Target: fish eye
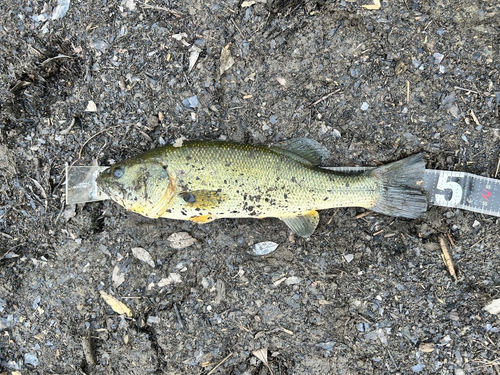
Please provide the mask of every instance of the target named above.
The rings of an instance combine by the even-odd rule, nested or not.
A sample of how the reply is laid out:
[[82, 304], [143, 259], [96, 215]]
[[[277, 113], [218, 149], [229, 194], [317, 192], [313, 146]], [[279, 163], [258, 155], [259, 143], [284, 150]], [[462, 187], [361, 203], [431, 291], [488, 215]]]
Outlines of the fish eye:
[[113, 173], [114, 177], [118, 179], [122, 177], [124, 173], [123, 167], [119, 167], [115, 169], [114, 169]]

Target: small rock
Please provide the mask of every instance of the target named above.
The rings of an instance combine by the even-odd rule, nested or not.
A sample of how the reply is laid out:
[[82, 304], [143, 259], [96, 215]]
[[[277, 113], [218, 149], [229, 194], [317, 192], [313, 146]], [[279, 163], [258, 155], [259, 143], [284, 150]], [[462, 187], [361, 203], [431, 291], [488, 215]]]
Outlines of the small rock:
[[32, 353], [26, 353], [24, 357], [24, 361], [26, 365], [27, 364], [37, 367], [39, 363], [39, 361], [36, 355]]
[[418, 364], [416, 365], [411, 368], [413, 372], [417, 372], [415, 373], [422, 371], [425, 367], [425, 365], [423, 364]]
[[438, 65], [439, 64], [441, 63], [444, 57], [445, 56], [439, 53], [435, 53], [433, 54], [434, 60], [434, 64]]
[[182, 103], [186, 108], [191, 109], [196, 109], [194, 108], [198, 107], [199, 103], [198, 99], [196, 95], [193, 96], [183, 100]]
[[292, 277], [288, 277], [285, 281], [286, 284], [289, 285], [294, 285], [298, 284], [302, 281], [299, 277], [293, 276]]
[[354, 254], [345, 254], [344, 257], [347, 263], [350, 263], [354, 258]]
[[365, 111], [368, 110], [369, 106], [370, 105], [366, 102], [363, 102], [362, 107], [361, 105], [361, 110]]

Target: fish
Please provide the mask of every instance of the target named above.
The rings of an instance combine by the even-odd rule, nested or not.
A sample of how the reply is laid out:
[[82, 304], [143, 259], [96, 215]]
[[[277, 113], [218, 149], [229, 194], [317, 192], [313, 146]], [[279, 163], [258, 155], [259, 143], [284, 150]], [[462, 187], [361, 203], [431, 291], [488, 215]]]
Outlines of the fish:
[[343, 173], [318, 167], [329, 155], [328, 149], [310, 138], [293, 138], [270, 146], [244, 144], [221, 141], [183, 141], [181, 145], [169, 145], [151, 150], [113, 165], [97, 176], [96, 183], [111, 199], [126, 209], [150, 218], [162, 218], [188, 220], [197, 223], [207, 223], [220, 218], [280, 218], [297, 236], [308, 237], [312, 235], [319, 223], [319, 210], [341, 207], [361, 207], [390, 216], [414, 219], [422, 215], [427, 209], [427, 200], [422, 186], [425, 164], [421, 153], [361, 173]]

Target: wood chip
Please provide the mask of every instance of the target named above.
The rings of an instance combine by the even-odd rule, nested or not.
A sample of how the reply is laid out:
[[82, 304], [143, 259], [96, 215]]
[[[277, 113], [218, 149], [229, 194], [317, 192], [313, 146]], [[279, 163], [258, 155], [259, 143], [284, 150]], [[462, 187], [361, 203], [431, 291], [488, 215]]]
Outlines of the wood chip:
[[448, 248], [446, 244], [445, 238], [441, 236], [440, 239], [440, 244], [443, 255], [443, 259], [446, 265], [451, 276], [454, 278], [455, 282], [457, 282], [457, 277], [452, 259], [449, 252]]
[[94, 350], [93, 351], [92, 339], [90, 335], [89, 335], [82, 337], [81, 341], [84, 354], [86, 361], [89, 366], [95, 366], [97, 363]]

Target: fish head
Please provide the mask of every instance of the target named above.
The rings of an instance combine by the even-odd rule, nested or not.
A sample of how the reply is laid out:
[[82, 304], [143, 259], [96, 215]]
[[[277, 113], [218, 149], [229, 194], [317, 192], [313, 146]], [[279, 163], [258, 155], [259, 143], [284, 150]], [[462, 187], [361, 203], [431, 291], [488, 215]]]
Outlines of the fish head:
[[138, 162], [127, 161], [113, 165], [102, 172], [96, 179], [97, 184], [111, 199], [127, 209], [148, 217], [156, 218], [162, 215], [171, 203], [174, 196], [173, 180], [167, 171], [167, 167], [155, 162], [142, 160]]

